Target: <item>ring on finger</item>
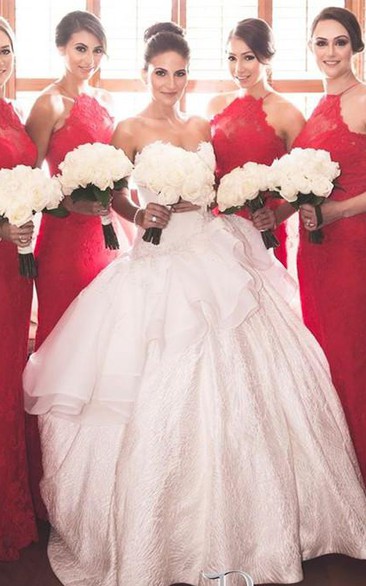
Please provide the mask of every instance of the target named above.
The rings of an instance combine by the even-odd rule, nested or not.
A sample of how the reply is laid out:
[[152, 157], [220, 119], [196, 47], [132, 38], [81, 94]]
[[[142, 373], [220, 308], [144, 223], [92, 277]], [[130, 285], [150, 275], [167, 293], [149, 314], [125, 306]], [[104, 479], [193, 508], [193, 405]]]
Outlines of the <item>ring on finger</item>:
[[157, 221], [157, 217], [154, 215], [152, 215], [151, 221], [154, 223], [158, 222]]
[[25, 243], [27, 242], [27, 238], [25, 238], [21, 236], [20, 235], [19, 240], [21, 243]]

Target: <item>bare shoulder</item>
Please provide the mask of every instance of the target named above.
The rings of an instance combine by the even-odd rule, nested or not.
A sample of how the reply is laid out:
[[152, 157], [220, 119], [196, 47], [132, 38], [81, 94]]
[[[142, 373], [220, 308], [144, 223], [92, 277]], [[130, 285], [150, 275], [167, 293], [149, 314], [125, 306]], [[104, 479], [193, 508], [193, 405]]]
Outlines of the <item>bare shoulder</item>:
[[64, 100], [61, 95], [50, 87], [45, 89], [38, 97], [35, 101], [30, 112], [28, 120], [41, 117], [44, 121], [46, 120], [52, 124], [62, 116], [65, 110]]
[[225, 109], [231, 102], [235, 100], [237, 96], [237, 92], [226, 92], [217, 95], [210, 99], [208, 103], [207, 109], [207, 116], [211, 118]]
[[115, 147], [123, 149], [126, 155], [133, 161], [137, 152], [140, 150], [142, 137], [144, 136], [144, 131], [146, 131], [146, 122], [140, 115], [135, 117], [131, 117], [120, 121], [117, 125], [114, 131], [111, 142]]
[[57, 111], [62, 109], [63, 102], [63, 98], [55, 86], [52, 84], [46, 87], [40, 94], [35, 101], [33, 105], [33, 109], [44, 111], [48, 111], [50, 113], [55, 110]]
[[200, 116], [193, 115], [193, 116], [188, 117], [186, 122], [189, 126], [193, 128], [197, 128], [199, 130], [203, 130], [203, 131], [210, 127], [209, 121], [207, 119]]
[[291, 101], [287, 99], [282, 95], [276, 92], [272, 92], [268, 97], [265, 102], [264, 108], [266, 109], [266, 107], [276, 113], [277, 116], [289, 124], [296, 122], [297, 124], [301, 123], [305, 124], [305, 119], [302, 113]]
[[115, 130], [115, 134], [121, 133], [133, 135], [137, 133], [138, 135], [147, 125], [147, 121], [144, 117], [140, 116], [133, 116], [119, 121], [117, 125]]

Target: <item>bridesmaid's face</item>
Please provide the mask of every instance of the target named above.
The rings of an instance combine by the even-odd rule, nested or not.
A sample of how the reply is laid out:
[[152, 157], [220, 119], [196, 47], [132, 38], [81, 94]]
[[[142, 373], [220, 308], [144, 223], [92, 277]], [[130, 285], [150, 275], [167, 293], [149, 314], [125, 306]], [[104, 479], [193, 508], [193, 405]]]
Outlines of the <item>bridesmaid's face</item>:
[[334, 20], [325, 20], [319, 22], [315, 29], [310, 43], [310, 47], [315, 57], [319, 70], [328, 78], [336, 78], [348, 73], [352, 68], [352, 60], [353, 54], [350, 36], [345, 28], [338, 22]]
[[104, 53], [104, 49], [99, 39], [87, 31], [83, 30], [75, 33], [71, 36], [67, 44], [63, 47], [59, 47], [59, 52], [64, 58], [66, 70], [79, 81], [85, 81], [90, 79], [99, 68]]
[[266, 75], [266, 64], [260, 62], [257, 58], [255, 54], [243, 40], [237, 37], [232, 37], [228, 43], [227, 48], [227, 55], [229, 71], [236, 84], [241, 88], [245, 89], [249, 89], [255, 85], [261, 80], [265, 79]]
[[169, 51], [153, 57], [148, 65], [148, 69], [143, 71], [142, 75], [154, 101], [158, 102], [162, 105], [173, 106], [181, 99], [185, 91], [188, 81], [188, 63], [186, 59], [174, 51]]
[[14, 54], [11, 47], [11, 43], [9, 38], [4, 31], [0, 30], [0, 87], [3, 87], [10, 77], [13, 71], [14, 61]]

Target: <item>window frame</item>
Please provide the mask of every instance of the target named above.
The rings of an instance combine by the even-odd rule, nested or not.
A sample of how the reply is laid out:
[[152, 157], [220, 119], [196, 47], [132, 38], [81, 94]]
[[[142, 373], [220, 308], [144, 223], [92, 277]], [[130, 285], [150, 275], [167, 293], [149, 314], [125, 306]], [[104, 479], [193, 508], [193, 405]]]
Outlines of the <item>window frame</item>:
[[[322, 92], [322, 82], [318, 79], [273, 79], [272, 84], [275, 89], [282, 93], [317, 93]], [[145, 91], [144, 85], [138, 77], [127, 79], [102, 79], [99, 72], [92, 78], [92, 85], [106, 89], [113, 92], [140, 92]], [[16, 78], [16, 72], [7, 83], [6, 96], [11, 99], [15, 99], [17, 92], [31, 92], [40, 91], [54, 80], [51, 78]], [[188, 85], [187, 92], [193, 92], [216, 93], [233, 90], [235, 86], [230, 80], [190, 79]], [[171, 0], [171, 19], [185, 28], [186, 24], [186, 0]], [[16, 0], [0, 0], [0, 14], [6, 18], [16, 32]], [[365, 30], [365, 12], [366, 0], [345, 0], [345, 7], [351, 10], [359, 20], [362, 30]], [[262, 18], [272, 25], [273, 0], [258, 0], [258, 17]], [[101, 0], [85, 0], [85, 9], [100, 17], [101, 11]], [[361, 54], [356, 57], [356, 71], [361, 80], [364, 76], [364, 60]]]

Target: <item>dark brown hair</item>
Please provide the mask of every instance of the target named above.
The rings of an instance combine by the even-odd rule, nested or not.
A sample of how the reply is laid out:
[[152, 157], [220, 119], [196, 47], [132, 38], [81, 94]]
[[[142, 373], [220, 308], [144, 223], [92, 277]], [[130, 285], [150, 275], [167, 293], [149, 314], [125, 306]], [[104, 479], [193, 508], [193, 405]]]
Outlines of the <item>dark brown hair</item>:
[[94, 35], [100, 42], [105, 53], [107, 50], [107, 41], [105, 31], [100, 19], [93, 14], [87, 11], [81, 11], [79, 10], [70, 12], [64, 16], [58, 24], [56, 28], [55, 42], [57, 47], [64, 47], [69, 41], [73, 34], [84, 30]]
[[275, 53], [274, 39], [272, 30], [268, 23], [262, 19], [254, 18], [248, 18], [238, 22], [230, 32], [228, 37], [227, 44], [234, 36], [244, 41], [255, 55], [258, 60], [262, 63], [272, 58]]
[[351, 42], [352, 49], [354, 53], [362, 52], [365, 46], [362, 37], [361, 27], [355, 15], [349, 10], [345, 8], [335, 7], [329, 7], [322, 10], [314, 19], [311, 26], [311, 36], [313, 36], [315, 29], [319, 22], [326, 20], [334, 20], [341, 24], [348, 32]]
[[148, 65], [155, 56], [170, 51], [174, 51], [188, 61], [190, 56], [190, 50], [187, 42], [185, 38], [185, 34], [183, 29], [175, 23], [169, 21], [154, 24], [144, 31], [144, 40], [146, 44], [144, 55], [144, 69], [146, 70]]
[[14, 37], [14, 33], [10, 25], [6, 19], [0, 16], [0, 30], [6, 34], [9, 39], [11, 48], [14, 53], [14, 41], [15, 41]]

